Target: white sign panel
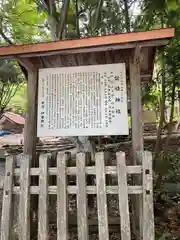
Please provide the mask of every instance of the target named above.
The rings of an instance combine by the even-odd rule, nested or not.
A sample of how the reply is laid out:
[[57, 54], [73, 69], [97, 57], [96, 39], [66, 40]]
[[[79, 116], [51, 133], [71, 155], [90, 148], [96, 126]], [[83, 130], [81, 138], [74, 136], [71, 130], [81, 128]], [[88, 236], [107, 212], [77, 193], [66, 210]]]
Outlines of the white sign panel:
[[128, 129], [127, 100], [126, 86], [125, 64], [110, 64], [106, 65], [81, 66], [77, 67], [39, 69], [39, 81], [38, 104], [38, 137], [51, 136], [78, 136], [113, 135], [128, 135]]

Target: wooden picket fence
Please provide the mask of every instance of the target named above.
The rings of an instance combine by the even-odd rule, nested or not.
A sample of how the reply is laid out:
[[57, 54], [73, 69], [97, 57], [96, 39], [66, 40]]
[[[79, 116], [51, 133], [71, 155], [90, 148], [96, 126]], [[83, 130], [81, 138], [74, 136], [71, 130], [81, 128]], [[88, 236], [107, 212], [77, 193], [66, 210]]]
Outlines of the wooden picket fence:
[[[67, 167], [67, 154], [63, 153], [58, 153], [57, 158], [57, 167], [48, 167], [48, 154], [41, 154], [39, 158], [39, 167], [35, 168], [31, 168], [31, 158], [26, 155], [21, 155], [21, 164], [20, 168], [14, 168], [14, 156], [8, 156], [6, 160], [6, 167], [5, 174], [2, 212], [1, 227], [1, 240], [9, 240], [11, 235], [12, 194], [19, 194], [19, 230], [18, 232], [20, 240], [30, 240], [30, 194], [38, 194], [39, 198], [38, 217], [38, 240], [44, 240], [48, 239], [48, 195], [53, 194], [57, 194], [57, 240], [68, 240], [68, 205], [67, 200], [68, 194], [76, 194], [77, 202], [77, 220], [78, 240], [89, 240], [88, 218], [87, 209], [87, 194], [97, 194], [98, 228], [99, 240], [109, 240], [107, 204], [107, 194], [115, 194], [119, 196], [119, 203], [121, 238], [123, 240], [131, 240], [131, 233], [128, 194], [132, 194], [141, 195], [143, 200], [142, 209], [142, 222], [143, 240], [154, 240], [153, 198], [152, 173], [152, 157], [150, 152], [143, 152], [143, 162], [142, 166], [126, 166], [125, 159], [125, 152], [116, 152], [117, 166], [105, 166], [104, 156], [104, 152], [98, 152], [95, 158], [95, 166], [86, 166], [85, 159], [85, 154], [81, 153], [77, 154], [76, 159], [76, 167]], [[142, 184], [130, 186], [127, 183], [127, 174], [139, 174], [142, 178]], [[118, 182], [117, 186], [106, 186], [106, 174], [111, 175], [117, 175]], [[86, 183], [86, 175], [96, 175], [96, 185], [90, 187]], [[48, 186], [48, 176], [53, 175], [57, 177], [57, 182], [56, 186]], [[67, 175], [76, 175], [76, 185], [68, 185]], [[31, 176], [39, 176], [39, 186], [31, 186]], [[14, 186], [13, 182], [14, 176], [20, 176], [20, 186]]]

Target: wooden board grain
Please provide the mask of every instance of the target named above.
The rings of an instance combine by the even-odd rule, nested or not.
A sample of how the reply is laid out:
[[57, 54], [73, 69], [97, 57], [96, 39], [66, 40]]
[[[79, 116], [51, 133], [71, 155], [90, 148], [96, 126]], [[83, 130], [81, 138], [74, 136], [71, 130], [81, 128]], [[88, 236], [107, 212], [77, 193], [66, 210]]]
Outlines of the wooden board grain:
[[121, 240], [129, 240], [131, 239], [130, 228], [129, 208], [128, 194], [127, 181], [127, 177], [125, 161], [125, 153], [123, 152], [119, 152], [116, 154], [117, 160], [117, 169], [118, 177], [119, 195], [119, 208], [120, 214], [121, 236]]
[[[142, 53], [141, 45], [137, 45], [135, 49], [134, 50], [132, 58], [130, 60], [130, 74], [131, 96], [131, 114], [132, 136], [132, 160], [134, 165], [142, 165], [142, 155], [138, 154], [139, 152], [143, 152], [144, 145], [143, 140], [143, 132], [142, 113], [141, 92], [141, 82], [140, 73], [141, 69], [140, 68], [140, 64]], [[136, 236], [136, 238], [142, 238], [142, 228], [141, 230], [142, 222], [142, 196], [133, 196], [132, 199], [132, 210], [134, 214], [133, 215], [132, 223], [133, 231]], [[133, 183], [136, 184], [141, 184], [140, 180], [141, 180], [139, 177], [133, 176]], [[135, 233], [139, 232], [139, 228], [140, 230], [140, 236]]]
[[76, 158], [77, 170], [77, 202], [78, 226], [78, 239], [81, 240], [87, 240], [89, 239], [88, 228], [87, 209], [87, 204], [86, 187], [86, 183], [85, 164], [85, 154], [83, 153], [79, 153]]
[[[127, 174], [141, 174], [142, 172], [142, 166], [134, 165], [136, 166], [126, 166], [126, 170]], [[108, 174], [117, 175], [117, 166], [106, 166], [105, 169], [105, 173]], [[85, 169], [85, 173], [89, 175], [95, 175], [96, 173], [96, 167], [94, 166], [87, 166]], [[66, 167], [66, 174], [69, 175], [76, 175], [77, 173], [77, 168], [75, 167]], [[30, 171], [30, 175], [33, 176], [39, 175], [40, 169], [41, 168], [31, 168]], [[48, 169], [48, 174], [51, 175], [56, 175], [58, 170], [56, 167], [51, 167], [49, 168]], [[19, 176], [20, 174], [20, 170], [19, 168], [15, 168], [14, 170], [14, 174], [15, 176]]]
[[14, 161], [13, 156], [9, 156], [6, 158], [5, 177], [4, 182], [3, 201], [2, 209], [1, 228], [1, 240], [9, 240], [11, 233], [10, 235], [11, 228], [10, 230], [11, 224], [11, 220], [12, 194], [13, 173]]
[[107, 207], [106, 185], [105, 178], [105, 174], [104, 157], [104, 153], [102, 152], [98, 152], [95, 157], [96, 167], [96, 176], [97, 194], [97, 198], [98, 216], [98, 220], [99, 238], [101, 240], [109, 240], [108, 222]]
[[143, 127], [142, 118], [141, 89], [140, 68], [140, 66], [141, 46], [138, 45], [134, 51], [134, 57], [131, 59], [130, 64], [130, 73], [131, 93], [131, 113], [132, 121], [131, 119], [132, 129], [132, 145], [133, 163], [134, 165], [138, 164], [137, 165], [142, 163], [142, 159], [139, 159], [137, 155], [137, 151], [143, 151]]
[[64, 153], [58, 153], [57, 158], [57, 240], [68, 240], [68, 214], [67, 195], [67, 184], [66, 167], [68, 159], [68, 155]]
[[153, 179], [152, 160], [152, 153], [147, 151], [145, 151], [143, 155], [143, 240], [149, 239], [147, 240], [153, 240], [155, 239], [154, 230], [154, 217], [153, 198]]
[[20, 156], [20, 160], [21, 164], [20, 169], [21, 174], [20, 175], [20, 186], [21, 192], [20, 190], [19, 215], [19, 240], [30, 240], [30, 224], [29, 220], [30, 212], [30, 193], [29, 189], [30, 183], [30, 163], [31, 157], [28, 155], [24, 155], [24, 154]]
[[13, 45], [2, 47], [0, 50], [0, 56], [12, 56], [26, 54], [30, 53], [34, 56], [35, 54], [41, 57], [41, 54], [61, 50], [69, 50], [69, 54], [70, 52], [71, 54], [73, 49], [77, 49], [77, 53], [78, 53], [80, 48], [85, 50], [89, 48], [89, 52], [91, 52], [91, 47], [108, 46], [111, 50], [111, 46], [116, 45], [123, 45], [129, 43], [133, 43], [137, 44], [137, 42], [145, 42], [145, 43], [154, 40], [160, 40], [162, 41], [174, 37], [174, 29], [170, 28], [172, 29], [161, 29], [150, 31], [119, 34], [110, 36], [105, 36], [86, 38], [84, 39], [60, 41], [41, 43], [21, 45]]
[[[128, 194], [142, 194], [142, 186], [128, 186]], [[118, 186], [106, 186], [106, 194], [118, 194], [119, 192]], [[86, 186], [86, 193], [89, 194], [95, 194], [97, 193], [97, 189], [96, 186]], [[77, 186], [69, 185], [67, 187], [67, 193], [70, 194], [77, 194]], [[57, 186], [48, 186], [48, 194], [57, 194]], [[39, 194], [39, 187], [37, 186], [31, 186], [30, 189], [30, 193], [33, 194]], [[20, 192], [20, 187], [18, 186], [14, 186], [13, 189], [13, 194], [19, 194]]]
[[36, 150], [37, 136], [36, 131], [37, 133], [37, 101], [38, 75], [38, 70], [34, 69], [28, 71], [27, 91], [27, 111], [25, 124], [24, 131], [24, 154], [27, 154], [33, 157], [34, 159], [36, 156]]
[[41, 154], [39, 160], [40, 173], [39, 178], [39, 207], [38, 218], [38, 240], [48, 240], [48, 214], [47, 216], [48, 208], [48, 155], [46, 154]]

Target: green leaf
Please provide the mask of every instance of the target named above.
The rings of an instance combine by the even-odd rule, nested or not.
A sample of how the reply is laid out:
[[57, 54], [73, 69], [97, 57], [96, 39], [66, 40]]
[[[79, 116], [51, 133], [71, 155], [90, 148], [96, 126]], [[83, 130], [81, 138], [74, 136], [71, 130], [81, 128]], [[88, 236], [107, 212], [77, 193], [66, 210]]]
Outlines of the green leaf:
[[170, 10], [176, 10], [178, 8], [178, 4], [176, 0], [166, 0], [167, 9]]

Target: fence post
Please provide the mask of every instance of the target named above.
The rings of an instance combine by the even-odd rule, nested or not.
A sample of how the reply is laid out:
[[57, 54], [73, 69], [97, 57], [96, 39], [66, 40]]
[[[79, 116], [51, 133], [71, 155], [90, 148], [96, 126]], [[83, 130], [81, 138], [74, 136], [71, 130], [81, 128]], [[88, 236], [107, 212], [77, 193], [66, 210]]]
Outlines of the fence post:
[[152, 153], [147, 151], [146, 150], [143, 154], [143, 240], [154, 240], [154, 218], [153, 199], [153, 179], [152, 160]]
[[19, 239], [22, 240], [29, 240], [30, 238], [30, 231], [29, 233], [30, 227], [29, 217], [30, 215], [30, 194], [29, 190], [30, 180], [30, 156], [26, 155], [21, 155], [20, 157], [21, 161], [20, 172], [20, 192], [19, 211], [19, 227], [20, 225], [19, 234]]
[[130, 232], [130, 228], [129, 209], [128, 193], [127, 182], [127, 177], [125, 159], [125, 153], [123, 152], [119, 152], [116, 154], [117, 160], [117, 170], [118, 180], [119, 198], [119, 205], [120, 215], [121, 233], [121, 239], [124, 240], [129, 240], [131, 239]]
[[6, 158], [5, 177], [4, 182], [3, 201], [2, 210], [1, 229], [1, 240], [8, 240], [10, 237], [11, 229], [11, 218], [12, 200], [12, 190], [13, 174], [14, 162], [14, 158], [13, 156], [9, 156]]
[[77, 177], [77, 208], [78, 220], [77, 218], [78, 224], [78, 239], [81, 240], [88, 240], [89, 238], [88, 230], [87, 213], [87, 206], [86, 187], [86, 183], [85, 164], [85, 153], [80, 153], [76, 155]]
[[39, 160], [39, 166], [40, 170], [39, 179], [39, 206], [38, 219], [39, 217], [38, 226], [38, 240], [44, 240], [48, 239], [48, 219], [47, 215], [48, 209], [48, 155], [46, 154], [41, 154]]
[[108, 222], [107, 209], [107, 200], [106, 189], [105, 174], [104, 157], [104, 153], [102, 152], [98, 152], [95, 157], [96, 167], [96, 176], [97, 194], [97, 198], [98, 216], [98, 221], [99, 235], [99, 239], [102, 240], [109, 240]]
[[64, 153], [58, 153], [57, 158], [57, 240], [68, 240], [68, 216], [67, 191], [67, 181], [66, 170], [67, 162], [69, 159], [69, 158], [68, 154]]

